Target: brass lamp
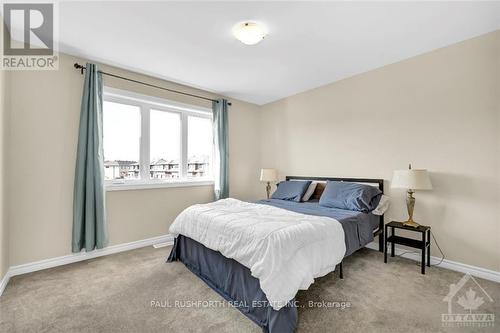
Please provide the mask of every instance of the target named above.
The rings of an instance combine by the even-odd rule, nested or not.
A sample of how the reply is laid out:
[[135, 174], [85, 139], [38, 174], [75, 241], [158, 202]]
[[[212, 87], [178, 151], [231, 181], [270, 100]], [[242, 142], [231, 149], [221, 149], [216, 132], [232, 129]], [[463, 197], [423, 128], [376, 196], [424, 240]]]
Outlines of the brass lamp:
[[278, 179], [277, 171], [274, 169], [261, 169], [260, 181], [263, 182], [267, 182], [266, 189], [267, 195], [267, 199], [271, 198], [270, 197], [271, 186], [270, 183], [271, 182], [277, 181]]
[[414, 190], [431, 190], [432, 186], [427, 170], [423, 169], [412, 169], [410, 164], [408, 170], [398, 170], [394, 171], [393, 177], [391, 185], [392, 188], [402, 188], [407, 189], [407, 196], [406, 201], [409, 218], [404, 224], [406, 226], [410, 226], [416, 228], [420, 225], [413, 220], [413, 214], [415, 203], [415, 199], [413, 196]]

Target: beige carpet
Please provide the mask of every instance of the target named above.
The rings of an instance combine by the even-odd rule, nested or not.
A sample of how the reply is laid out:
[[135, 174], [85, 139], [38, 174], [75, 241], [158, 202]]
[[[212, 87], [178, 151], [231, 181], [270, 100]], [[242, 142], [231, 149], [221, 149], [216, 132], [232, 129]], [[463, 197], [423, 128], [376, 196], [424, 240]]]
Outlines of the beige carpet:
[[[260, 332], [259, 328], [234, 308], [214, 306], [223, 299], [189, 271], [180, 263], [166, 264], [164, 260], [170, 248], [155, 249], [149, 247], [12, 278], [0, 300], [0, 332]], [[339, 280], [334, 273], [320, 279], [307, 291], [301, 291], [298, 296], [300, 303], [298, 332], [498, 332], [500, 328], [500, 284], [476, 279], [495, 302], [490, 302], [470, 280], [461, 294], [469, 287], [477, 292], [474, 298], [483, 297], [484, 303], [475, 312], [496, 314], [497, 327], [477, 328], [442, 328], [441, 314], [448, 311], [447, 303], [443, 302], [451, 283], [457, 283], [464, 274], [433, 267], [423, 276], [415, 262], [400, 258], [390, 258], [389, 263], [384, 265], [382, 254], [372, 250], [364, 249], [346, 259], [344, 266], [344, 280]], [[189, 301], [209, 301], [213, 301], [212, 307], [175, 308], [175, 301], [186, 301], [177, 305], [189, 305]], [[350, 302], [350, 307], [340, 308], [309, 306], [311, 302]], [[463, 308], [455, 303], [453, 312], [464, 312]]]

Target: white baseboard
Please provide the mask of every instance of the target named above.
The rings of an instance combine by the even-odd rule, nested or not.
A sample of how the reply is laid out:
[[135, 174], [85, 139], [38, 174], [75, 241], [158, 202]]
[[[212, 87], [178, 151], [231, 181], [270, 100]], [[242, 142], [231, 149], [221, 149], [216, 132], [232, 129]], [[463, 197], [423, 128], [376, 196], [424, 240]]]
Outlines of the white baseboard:
[[10, 278], [14, 276], [28, 273], [59, 266], [99, 257], [135, 249], [148, 246], [153, 246], [158, 243], [172, 245], [174, 240], [173, 236], [169, 234], [142, 240], [122, 244], [114, 245], [101, 249], [96, 250], [89, 252], [82, 251], [82, 252], [43, 260], [15, 266], [11, 266], [1, 281], [0, 286], [0, 296], [1, 296]]
[[[160, 245], [172, 245], [174, 238], [171, 234], [165, 235], [137, 241], [110, 246], [103, 249], [95, 250], [88, 253], [84, 251], [78, 253], [57, 257], [11, 267], [9, 269], [0, 282], [0, 296], [1, 296], [11, 277], [50, 268], [117, 253], [148, 246]], [[500, 272], [461, 263], [445, 259], [439, 266], [439, 267], [473, 275], [473, 276], [500, 283]], [[420, 255], [413, 253], [405, 253], [406, 250], [396, 247], [395, 254], [411, 260], [420, 261]], [[366, 247], [371, 249], [378, 250], [378, 242], [371, 242]], [[431, 257], [431, 264], [438, 264], [442, 258], [435, 257]]]
[[[468, 273], [473, 276], [500, 283], [500, 272], [495, 271], [479, 267], [444, 259], [438, 267], [460, 272], [464, 273]], [[409, 259], [417, 261], [421, 261], [421, 256], [416, 253], [407, 253], [408, 250], [402, 249], [396, 246], [395, 249], [395, 255], [397, 255]], [[372, 242], [365, 246], [371, 249], [378, 250], [378, 242]], [[441, 260], [441, 258], [431, 256], [431, 265], [437, 265]], [[418, 249], [414, 250], [418, 252]]]
[[167, 241], [169, 242], [164, 242], [153, 244], [153, 247], [156, 249], [166, 247], [172, 245], [173, 245], [173, 241]]
[[8, 283], [10, 279], [9, 272], [7, 271], [5, 275], [3, 277], [0, 282], [0, 296], [1, 296]]

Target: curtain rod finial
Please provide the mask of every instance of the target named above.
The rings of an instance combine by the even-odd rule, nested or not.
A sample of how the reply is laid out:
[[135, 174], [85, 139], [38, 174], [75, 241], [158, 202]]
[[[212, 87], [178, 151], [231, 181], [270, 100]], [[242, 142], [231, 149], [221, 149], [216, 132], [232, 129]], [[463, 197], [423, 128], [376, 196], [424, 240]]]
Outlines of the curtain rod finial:
[[74, 67], [77, 69], [80, 69], [82, 76], [83, 74], [83, 70], [84, 72], [85, 67], [77, 63], [74, 63]]

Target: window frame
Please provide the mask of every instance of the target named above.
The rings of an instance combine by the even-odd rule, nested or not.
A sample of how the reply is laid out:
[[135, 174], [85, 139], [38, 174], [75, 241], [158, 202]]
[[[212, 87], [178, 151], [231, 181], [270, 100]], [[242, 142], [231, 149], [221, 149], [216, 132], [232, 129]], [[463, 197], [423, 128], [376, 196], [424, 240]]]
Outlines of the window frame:
[[[213, 151], [210, 163], [210, 172], [208, 177], [198, 178], [187, 178], [188, 166], [187, 160], [188, 138], [188, 117], [191, 116], [208, 119], [212, 120], [212, 110], [208, 108], [176, 102], [162, 98], [137, 93], [105, 86], [103, 89], [103, 102], [112, 102], [139, 107], [141, 121], [140, 125], [141, 129], [139, 159], [139, 169], [141, 179], [123, 179], [105, 180], [105, 191], [145, 189], [173, 187], [200, 186], [214, 185], [213, 164]], [[162, 111], [179, 114], [181, 127], [180, 130], [181, 136], [180, 140], [179, 179], [172, 180], [158, 179], [154, 179], [150, 178], [150, 110]]]

